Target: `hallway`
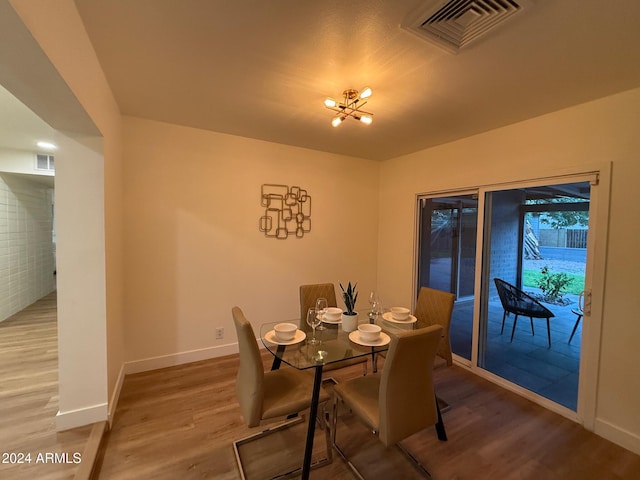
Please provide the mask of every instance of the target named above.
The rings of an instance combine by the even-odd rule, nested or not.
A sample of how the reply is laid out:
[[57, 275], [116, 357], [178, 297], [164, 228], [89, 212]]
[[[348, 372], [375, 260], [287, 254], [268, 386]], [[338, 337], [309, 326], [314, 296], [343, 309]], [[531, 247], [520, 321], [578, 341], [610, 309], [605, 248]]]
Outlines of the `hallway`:
[[[73, 478], [78, 467], [73, 461], [75, 452], [82, 454], [91, 429], [89, 426], [58, 433], [55, 430], [55, 419], [58, 409], [58, 355], [56, 293], [53, 292], [6, 320], [0, 323], [0, 423], [0, 443], [3, 457], [0, 461], [0, 477], [14, 480], [34, 478], [52, 480]], [[41, 463], [46, 453], [67, 453], [69, 462]], [[23, 463], [18, 463], [23, 453]], [[30, 454], [30, 464], [27, 459]]]

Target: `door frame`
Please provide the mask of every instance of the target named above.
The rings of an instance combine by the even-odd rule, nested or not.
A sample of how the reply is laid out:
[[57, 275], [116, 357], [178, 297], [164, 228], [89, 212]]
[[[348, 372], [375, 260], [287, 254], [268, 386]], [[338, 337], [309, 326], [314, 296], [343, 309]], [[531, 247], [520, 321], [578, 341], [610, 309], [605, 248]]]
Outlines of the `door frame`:
[[[414, 259], [414, 270], [412, 290], [416, 292], [419, 284], [418, 269], [420, 238], [420, 199], [478, 193], [478, 200], [474, 310], [471, 362], [454, 354], [454, 363], [467, 369], [482, 377], [582, 425], [589, 430], [595, 430], [597, 391], [599, 381], [600, 347], [604, 294], [611, 186], [612, 162], [600, 162], [544, 172], [534, 178], [515, 177], [508, 181], [426, 192], [416, 194], [415, 206]], [[510, 382], [477, 366], [481, 299], [488, 286], [482, 267], [486, 254], [484, 250], [485, 210], [485, 193], [492, 191], [505, 190], [530, 186], [569, 183], [589, 180], [591, 184], [589, 219], [589, 233], [587, 241], [587, 262], [585, 272], [585, 289], [589, 294], [589, 303], [583, 319], [577, 410], [573, 411], [542, 396]], [[414, 309], [416, 295], [412, 295]]]

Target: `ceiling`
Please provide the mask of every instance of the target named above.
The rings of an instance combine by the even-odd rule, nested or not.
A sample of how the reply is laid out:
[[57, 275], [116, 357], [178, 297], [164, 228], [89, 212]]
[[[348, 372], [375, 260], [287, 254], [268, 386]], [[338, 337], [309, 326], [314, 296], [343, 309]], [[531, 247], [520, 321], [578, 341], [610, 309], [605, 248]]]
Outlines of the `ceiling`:
[[[0, 149], [37, 151], [41, 151], [35, 144], [39, 141], [52, 141], [55, 137], [54, 129], [41, 119], [0, 84]], [[53, 187], [54, 183], [54, 177], [49, 175], [35, 175], [23, 175], [33, 181]], [[0, 171], [4, 170], [0, 160]]]
[[16, 150], [37, 150], [36, 142], [41, 141], [52, 141], [54, 137], [54, 129], [45, 122], [22, 103], [0, 84], [0, 148]]
[[[122, 114], [297, 146], [377, 160], [385, 160], [640, 86], [640, 3], [636, 0], [599, 1], [591, 0], [522, 0], [523, 10], [454, 55], [399, 26], [443, 2], [439, 0], [339, 0], [309, 1], [287, 0], [108, 0], [76, 0], [77, 7]], [[340, 97], [344, 89], [370, 86], [374, 92], [365, 109], [375, 114], [370, 127], [350, 119], [335, 129], [329, 124], [333, 114], [321, 104], [326, 96]]]

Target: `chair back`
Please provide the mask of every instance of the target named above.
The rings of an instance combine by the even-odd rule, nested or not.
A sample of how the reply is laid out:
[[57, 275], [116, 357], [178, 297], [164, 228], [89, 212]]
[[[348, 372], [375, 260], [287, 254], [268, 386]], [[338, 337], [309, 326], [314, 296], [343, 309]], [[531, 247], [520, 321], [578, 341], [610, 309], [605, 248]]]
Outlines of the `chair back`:
[[511, 311], [517, 308], [518, 302], [522, 301], [521, 296], [521, 291], [514, 286], [503, 280], [498, 278], [494, 278], [494, 282], [501, 302], [504, 309], [508, 311]]
[[437, 423], [437, 414], [433, 384], [433, 365], [437, 347], [441, 338], [443, 328], [439, 325], [434, 325], [422, 329], [403, 332], [392, 337], [380, 380], [379, 401], [380, 422], [379, 427], [379, 439], [388, 447], [429, 426]]
[[311, 328], [306, 322], [307, 313], [309, 308], [315, 308], [317, 298], [327, 298], [328, 307], [337, 307], [335, 288], [332, 283], [323, 283], [321, 284], [315, 284], [301, 285], [299, 290], [300, 306], [300, 329], [306, 332], [310, 332]]
[[232, 314], [237, 334], [239, 349], [240, 364], [236, 384], [236, 392], [242, 414], [248, 426], [251, 427], [259, 425], [262, 416], [263, 394], [264, 371], [261, 357], [252, 326], [239, 307], [233, 307]]
[[535, 299], [518, 288], [499, 278], [494, 278], [494, 282], [504, 310], [515, 314], [538, 318], [550, 318], [555, 316], [551, 311]]
[[585, 291], [581, 291], [578, 298], [578, 307], [577, 307], [580, 313], [583, 314], [584, 310], [584, 299]]
[[417, 319], [417, 328], [424, 328], [433, 325], [439, 325], [443, 327], [443, 335], [442, 340], [438, 346], [437, 355], [445, 360], [448, 366], [453, 365], [450, 337], [451, 318], [455, 300], [455, 295], [451, 293], [426, 287], [422, 287], [419, 292], [414, 314]]

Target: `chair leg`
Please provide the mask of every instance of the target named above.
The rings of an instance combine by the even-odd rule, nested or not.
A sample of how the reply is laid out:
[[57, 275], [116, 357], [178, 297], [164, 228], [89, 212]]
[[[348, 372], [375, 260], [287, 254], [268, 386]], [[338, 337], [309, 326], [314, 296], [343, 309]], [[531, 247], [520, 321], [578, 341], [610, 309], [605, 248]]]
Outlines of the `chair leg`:
[[512, 343], [514, 335], [517, 323], [518, 316], [519, 315], [515, 314], [513, 326], [512, 331], [511, 338], [510, 342], [511, 341]]
[[[289, 418], [285, 421], [277, 425], [239, 440], [233, 442], [233, 446], [237, 464], [240, 472], [241, 479], [246, 480], [246, 476], [240, 454], [240, 446], [268, 435], [285, 429], [303, 422], [305, 417], [302, 415], [298, 415], [291, 420]], [[335, 437], [335, 428], [332, 432], [329, 416], [327, 409], [328, 400], [322, 406], [322, 410], [316, 419], [320, 423], [321, 427], [325, 431], [326, 457], [318, 460], [310, 466], [312, 470], [332, 463], [333, 458], [332, 441]], [[297, 467], [290, 471], [280, 473], [272, 479], [284, 480], [283, 479], [297, 476], [298, 479], [303, 467]]]
[[[288, 420], [272, 427], [267, 428], [259, 432], [233, 442], [233, 446], [236, 460], [240, 473], [241, 479], [245, 480], [246, 476], [240, 454], [240, 446], [271, 434], [289, 427], [303, 422], [305, 418], [301, 415], [292, 420]], [[292, 472], [288, 472], [281, 474], [284, 476], [289, 476]]]
[[339, 398], [334, 392], [334, 398], [333, 405], [331, 422], [332, 424], [332, 438], [331, 436], [332, 443], [335, 447], [336, 442], [337, 424], [337, 414]]
[[340, 399], [338, 395], [334, 393], [333, 413], [332, 424], [333, 425], [332, 432], [332, 446], [343, 460], [347, 463], [350, 468], [355, 474], [359, 480], [365, 480], [353, 463], [349, 460], [345, 454], [339, 446], [336, 441], [337, 428], [338, 406]]
[[[354, 464], [349, 459], [342, 450], [336, 441], [337, 426], [338, 406], [340, 399], [338, 395], [334, 393], [332, 428], [332, 446], [340, 456], [348, 465], [359, 480], [365, 480], [365, 479]], [[420, 471], [427, 479], [431, 479], [432, 477], [426, 468], [422, 465], [420, 461], [398, 442], [396, 445], [400, 450]], [[438, 418], [445, 438], [439, 438], [442, 440], [446, 440], [446, 433], [444, 433], [444, 426], [438, 407]], [[372, 433], [377, 436], [378, 432], [375, 431]], [[437, 424], [435, 428], [439, 428]]]
[[506, 317], [508, 313], [508, 312], [505, 310], [503, 314], [503, 317], [501, 331], [501, 336], [503, 333], [505, 322]]
[[429, 472], [420, 461], [399, 442], [396, 445], [403, 454], [413, 463], [416, 468], [418, 468], [425, 478], [429, 479], [433, 478]]
[[568, 343], [570, 344], [578, 326], [582, 318], [582, 315], [578, 315], [577, 319], [575, 323], [571, 334]]
[[530, 324], [532, 332], [532, 335], [535, 336], [534, 327], [533, 319], [534, 318], [530, 317]]
[[329, 402], [325, 402], [323, 409], [323, 419], [325, 434], [325, 438], [327, 453], [327, 457], [328, 463], [331, 463], [333, 459], [333, 455], [332, 442], [333, 435], [331, 427], [330, 420], [329, 412], [327, 407]]
[[548, 335], [548, 344], [549, 348], [551, 347], [551, 343], [550, 326], [550, 321], [548, 317], [546, 319]]

